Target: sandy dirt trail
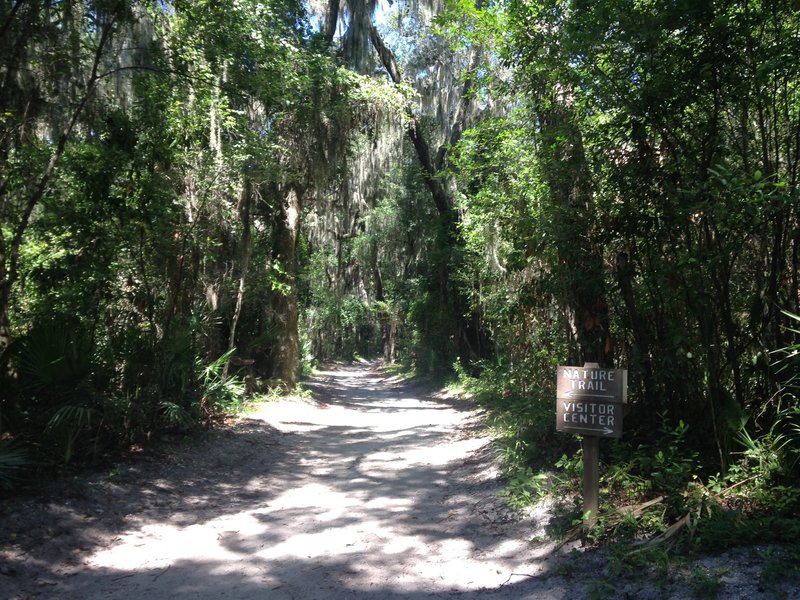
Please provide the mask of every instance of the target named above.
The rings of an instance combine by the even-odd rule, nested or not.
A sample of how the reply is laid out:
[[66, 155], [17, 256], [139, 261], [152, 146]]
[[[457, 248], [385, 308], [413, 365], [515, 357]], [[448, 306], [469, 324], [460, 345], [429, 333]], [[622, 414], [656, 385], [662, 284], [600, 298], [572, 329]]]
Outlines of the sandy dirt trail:
[[[131, 599], [408, 600], [442, 598], [525, 600], [604, 598], [688, 598], [685, 584], [668, 589], [643, 573], [627, 581], [607, 570], [602, 554], [555, 546], [542, 535], [549, 515], [532, 513], [520, 521], [502, 503], [489, 439], [480, 427], [480, 415], [467, 403], [427, 393], [424, 389], [394, 380], [370, 364], [319, 372], [306, 386], [313, 391], [313, 400], [272, 402], [235, 424], [210, 433], [204, 441], [157, 456], [147, 455], [92, 478], [58, 483], [59, 495], [22, 499], [0, 505], [0, 600], [41, 598], [62, 600]], [[726, 574], [724, 598], [763, 598], [754, 567]], [[732, 564], [730, 557], [721, 557], [709, 570]]]
[[[514, 526], [497, 497], [496, 473], [487, 459], [488, 440], [477, 428], [477, 414], [463, 402], [427, 397], [366, 364], [321, 372], [307, 384], [315, 396], [311, 401], [282, 401], [265, 404], [239, 427], [172, 458], [163, 467], [133, 468], [120, 478], [93, 482], [75, 498], [49, 504], [50, 513], [63, 512], [64, 524], [46, 524], [38, 534], [53, 536], [57, 551], [43, 547], [40, 563], [17, 556], [19, 564], [6, 570], [5, 582], [15, 584], [15, 598], [267, 598], [271, 599], [404, 598], [524, 598], [532, 576], [542, 571], [553, 546], [529, 546], [530, 528]], [[565, 598], [563, 581], [537, 582], [534, 597]]]

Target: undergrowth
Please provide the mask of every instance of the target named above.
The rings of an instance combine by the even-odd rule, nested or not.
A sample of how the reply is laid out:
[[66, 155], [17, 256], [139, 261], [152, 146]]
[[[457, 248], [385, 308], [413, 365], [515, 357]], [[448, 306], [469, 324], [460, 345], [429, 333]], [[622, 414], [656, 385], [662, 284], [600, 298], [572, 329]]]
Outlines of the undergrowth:
[[[19, 377], [16, 383], [16, 402], [1, 403], [0, 417], [0, 493], [10, 493], [21, 487], [35, 486], [54, 475], [70, 473], [110, 462], [122, 455], [169, 437], [193, 435], [244, 409], [252, 398], [241, 375], [224, 372], [233, 354], [232, 350], [207, 363], [199, 358], [185, 358], [185, 369], [170, 368], [171, 376], [181, 384], [177, 387], [153, 390], [149, 388], [116, 394], [99, 393], [91, 371], [100, 367], [87, 358], [64, 360], [57, 358], [74, 350], [72, 339], [60, 330], [40, 332], [21, 343], [16, 355]], [[36, 415], [26, 419], [26, 427], [9, 427], [21, 421], [19, 414], [35, 409]]]
[[[619, 562], [635, 566], [639, 556], [663, 553], [673, 557], [761, 543], [795, 543], [800, 537], [800, 489], [797, 470], [800, 429], [795, 411], [785, 411], [773, 428], [755, 437], [743, 424], [735, 440], [730, 462], [723, 472], [712, 471], [692, 445], [691, 426], [683, 421], [672, 422], [667, 413], [660, 415], [661, 427], [647, 438], [632, 432], [620, 440], [601, 440], [600, 505], [595, 526], [588, 530], [582, 510], [582, 456], [578, 437], [554, 432], [555, 396], [552, 390], [530, 391], [524, 396], [510, 392], [502, 375], [488, 370], [481, 378], [469, 376], [461, 369], [458, 383], [463, 393], [471, 395], [487, 412], [506, 482], [503, 495], [511, 507], [522, 510], [546, 497], [559, 500], [549, 534], [555, 541], [578, 537], [590, 544], [621, 548]], [[698, 574], [696, 578], [699, 588], [714, 588]]]

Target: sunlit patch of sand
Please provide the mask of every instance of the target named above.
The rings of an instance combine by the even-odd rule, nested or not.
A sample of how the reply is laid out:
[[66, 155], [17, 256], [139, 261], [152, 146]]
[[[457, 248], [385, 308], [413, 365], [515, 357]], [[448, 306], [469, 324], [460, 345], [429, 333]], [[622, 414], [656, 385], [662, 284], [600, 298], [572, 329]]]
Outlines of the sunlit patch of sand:
[[[385, 390], [373, 394], [356, 387], [341, 403], [322, 406], [312, 402], [280, 401], [267, 403], [248, 418], [258, 418], [301, 441], [315, 435], [318, 442], [297, 447], [283, 479], [293, 483], [243, 510], [184, 527], [154, 522], [124, 534], [116, 545], [96, 553], [90, 560], [91, 567], [137, 572], [168, 567], [172, 564], [214, 564], [215, 573], [235, 572], [238, 577], [278, 583], [290, 573], [312, 589], [316, 578], [326, 575], [352, 589], [368, 590], [377, 584], [403, 590], [445, 591], [492, 588], [505, 583], [523, 547], [518, 540], [490, 555], [474, 542], [470, 517], [463, 512], [469, 502], [459, 497], [460, 508], [447, 509], [443, 504], [446, 494], [432, 504], [433, 490], [448, 490], [448, 472], [487, 443], [483, 436], [460, 437], [453, 434], [469, 415], [433, 401]], [[346, 371], [319, 372], [318, 377], [335, 379], [336, 384], [380, 385], [379, 378]]]

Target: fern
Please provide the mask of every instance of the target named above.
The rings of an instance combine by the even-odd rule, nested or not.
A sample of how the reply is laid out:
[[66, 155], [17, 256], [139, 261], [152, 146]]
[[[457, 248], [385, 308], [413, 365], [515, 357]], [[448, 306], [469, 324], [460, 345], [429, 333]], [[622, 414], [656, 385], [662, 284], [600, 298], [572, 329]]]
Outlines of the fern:
[[58, 392], [68, 395], [76, 390], [75, 384], [89, 375], [91, 371], [91, 344], [83, 334], [63, 323], [57, 323], [46, 326], [41, 326], [29, 332], [21, 342], [17, 365], [21, 373], [26, 376], [29, 386], [38, 391]]
[[222, 355], [208, 365], [204, 365], [198, 360], [198, 369], [200, 373], [200, 383], [205, 399], [205, 406], [207, 411], [218, 411], [235, 410], [241, 407], [246, 393], [245, 383], [238, 377], [229, 375], [223, 378], [222, 374], [225, 366], [230, 360], [236, 349], [232, 349]]
[[96, 419], [96, 412], [91, 408], [80, 406], [65, 405], [56, 410], [50, 419], [45, 430], [45, 434], [53, 443], [56, 450], [61, 454], [61, 458], [64, 464], [69, 463], [74, 455], [76, 443], [82, 433], [91, 428]]
[[194, 423], [194, 420], [187, 410], [174, 402], [163, 401], [159, 403], [160, 414], [162, 419], [167, 427], [176, 427], [186, 429], [191, 428]]

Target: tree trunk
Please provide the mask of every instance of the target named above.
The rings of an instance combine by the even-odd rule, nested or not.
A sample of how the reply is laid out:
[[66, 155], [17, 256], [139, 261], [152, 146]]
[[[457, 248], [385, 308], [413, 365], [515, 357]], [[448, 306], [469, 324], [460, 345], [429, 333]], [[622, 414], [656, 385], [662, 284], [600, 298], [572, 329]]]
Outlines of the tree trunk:
[[387, 304], [384, 292], [383, 283], [381, 272], [377, 262], [377, 256], [375, 256], [374, 261], [375, 297], [377, 302], [381, 305], [379, 309], [378, 317], [381, 334], [383, 359], [388, 363], [393, 363], [395, 359], [396, 330], [397, 328], [396, 319], [393, 313], [393, 309]]
[[571, 358], [574, 364], [582, 365], [586, 362], [597, 362], [603, 367], [613, 367], [613, 351], [609, 330], [609, 318], [601, 250], [595, 247], [591, 231], [593, 199], [589, 174], [581, 135], [576, 126], [566, 99], [553, 99], [553, 108], [543, 111], [541, 115], [545, 170], [556, 220], [551, 226], [559, 258], [562, 301], [568, 322], [573, 354]]
[[[471, 93], [479, 66], [481, 53], [479, 48], [472, 48], [470, 56], [469, 65], [464, 76], [464, 83], [451, 125], [449, 138], [439, 147], [434, 156], [429, 143], [423, 133], [420, 119], [409, 111], [409, 122], [407, 134], [415, 149], [421, 168], [422, 176], [430, 192], [438, 212], [454, 220], [452, 178], [448, 179], [442, 175], [447, 165], [447, 152], [458, 143], [466, 129], [470, 106], [472, 102]], [[384, 43], [374, 24], [370, 24], [370, 39], [377, 52], [382, 64], [395, 84], [403, 84], [403, 77], [392, 51]]]
[[626, 309], [628, 325], [633, 333], [636, 346], [636, 357], [641, 369], [641, 378], [642, 394], [648, 407], [656, 407], [656, 387], [651, 356], [651, 344], [652, 336], [648, 322], [642, 318], [635, 296], [633, 288], [633, 281], [635, 270], [630, 258], [627, 254], [621, 252], [617, 255], [616, 264], [616, 275], [619, 288]]
[[328, 46], [332, 44], [337, 27], [339, 15], [339, 8], [340, 0], [329, 0], [327, 9], [325, 26], [323, 32], [324, 37]]
[[11, 333], [9, 313], [10, 295], [10, 286], [4, 281], [0, 283], [0, 360], [6, 349], [10, 345], [11, 339]]
[[[251, 224], [252, 186], [250, 180], [245, 176], [242, 186], [238, 209], [239, 217], [242, 224], [242, 233], [239, 263], [240, 276], [234, 312], [231, 321], [228, 344], [228, 352], [232, 351], [236, 346], [236, 330], [242, 309], [245, 292], [246, 281], [249, 270], [251, 251]], [[223, 381], [227, 378], [230, 360], [223, 366], [222, 377]]]
[[[407, 134], [415, 149], [421, 168], [422, 177], [428, 187], [437, 210], [442, 215], [448, 214], [453, 206], [447, 187], [443, 182], [433, 157], [429, 143], [423, 134], [421, 125], [418, 117], [409, 111], [409, 124], [407, 130]], [[370, 39], [379, 56], [380, 60], [393, 82], [398, 85], [403, 83], [403, 78], [393, 53], [384, 43], [375, 26], [370, 25]]]
[[292, 186], [286, 194], [274, 224], [274, 247], [275, 257], [284, 270], [286, 281], [286, 291], [277, 293], [273, 307], [275, 320], [278, 327], [278, 338], [274, 369], [275, 376], [283, 381], [288, 389], [293, 389], [299, 381], [300, 367], [300, 356], [298, 322], [298, 303], [296, 282], [297, 268], [296, 248], [301, 221], [302, 201], [302, 190]]

